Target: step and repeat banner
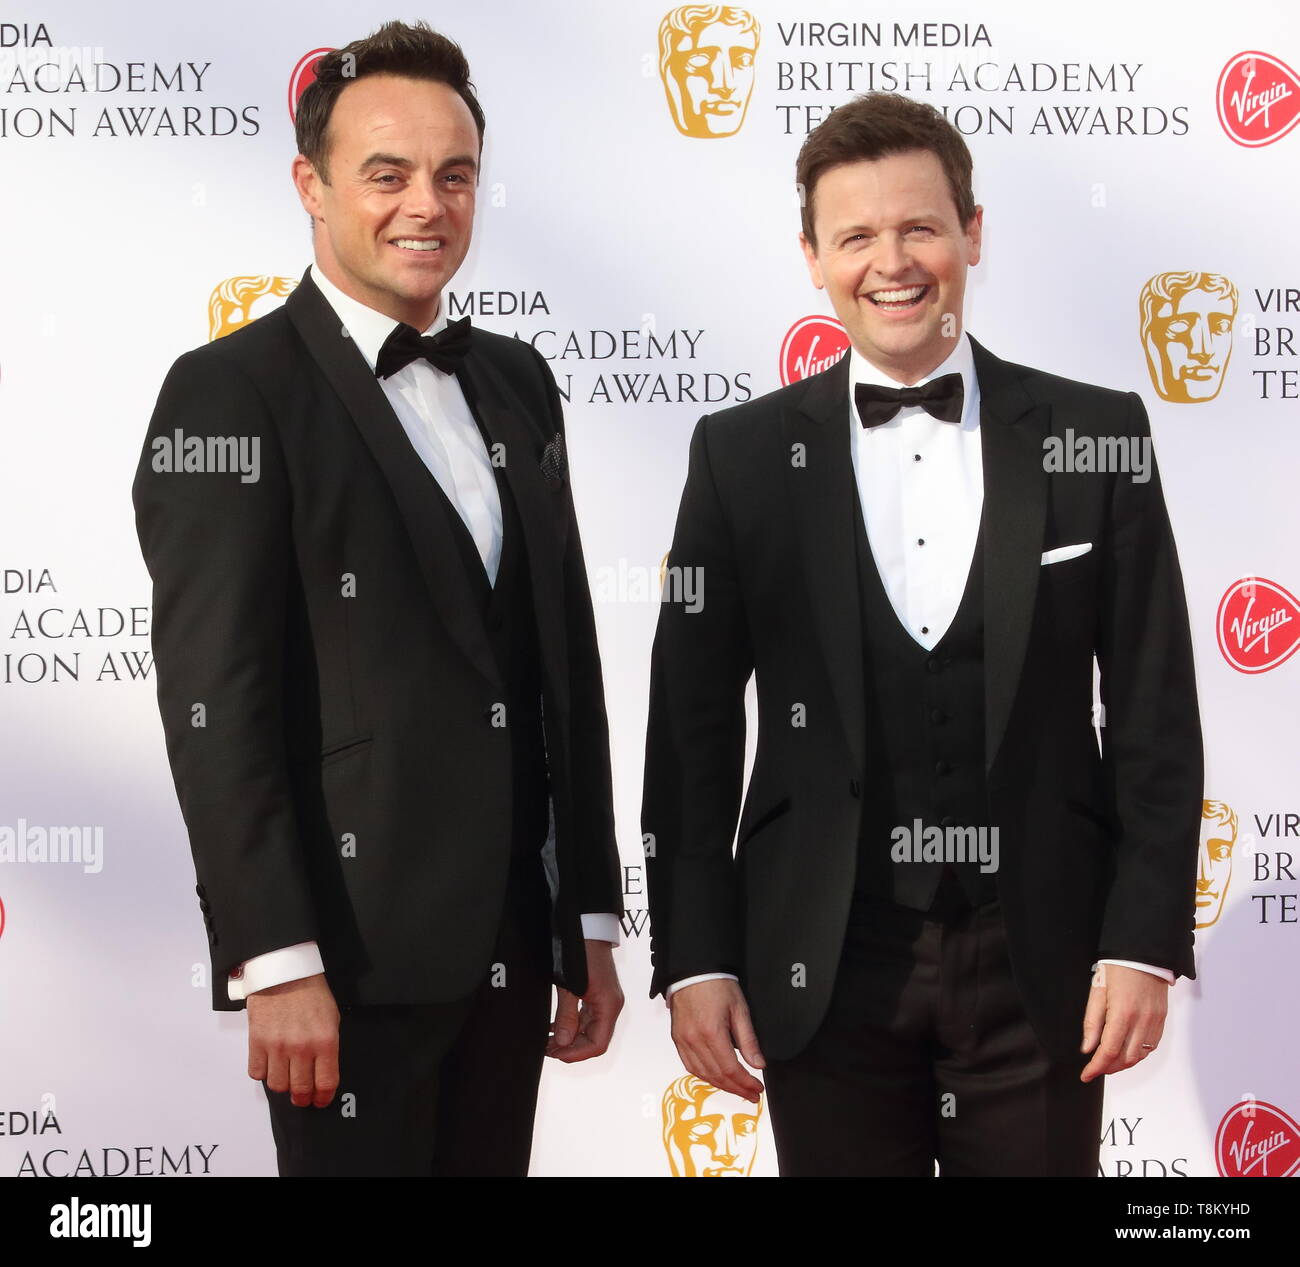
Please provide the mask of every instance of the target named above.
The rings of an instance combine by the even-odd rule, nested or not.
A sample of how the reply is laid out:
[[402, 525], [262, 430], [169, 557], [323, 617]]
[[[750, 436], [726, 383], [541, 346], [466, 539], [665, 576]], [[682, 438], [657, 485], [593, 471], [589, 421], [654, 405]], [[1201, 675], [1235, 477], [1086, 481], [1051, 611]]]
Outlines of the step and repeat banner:
[[1300, 21], [1289, 2], [1146, 6], [1100, 0], [1070, 15], [1022, 0], [927, 5], [758, 0], [748, 7], [508, 0], [396, 13], [377, 3], [228, 3], [194, 11], [152, 0], [127, 6], [22, 2], [0, 8], [0, 276], [0, 1175], [267, 1175], [276, 1167], [263, 1090], [247, 1077], [245, 1017], [210, 1012], [206, 939], [156, 710], [149, 581], [136, 544], [129, 485], [163, 374], [180, 353], [252, 322], [284, 301], [310, 261], [309, 224], [290, 183], [294, 106], [318, 56], [394, 18], [423, 19], [463, 44], [489, 121], [474, 246], [446, 298], [452, 315], [532, 343], [549, 362], [566, 401], [570, 459], [605, 667], [626, 910], [619, 965], [628, 1001], [612, 1050], [601, 1060], [545, 1070], [532, 1165], [538, 1175], [774, 1175], [778, 1170], [766, 1112], [682, 1076], [662, 1000], [649, 1000], [648, 918], [638, 813], [650, 658], [660, 584], [696, 419], [830, 366], [848, 346], [823, 293], [811, 287], [799, 250], [794, 158], [806, 133], [857, 92], [897, 90], [940, 107], [970, 144], [985, 252], [968, 279], [967, 328], [999, 357], [1143, 395], [1182, 560], [1195, 641], [1206, 750], [1195, 980], [1176, 983], [1165, 1040], [1150, 1061], [1107, 1082], [1101, 1169], [1106, 1176], [1293, 1175], [1300, 1166], [1300, 952], [1300, 599], [1296, 474], [1300, 467], [1300, 78]]

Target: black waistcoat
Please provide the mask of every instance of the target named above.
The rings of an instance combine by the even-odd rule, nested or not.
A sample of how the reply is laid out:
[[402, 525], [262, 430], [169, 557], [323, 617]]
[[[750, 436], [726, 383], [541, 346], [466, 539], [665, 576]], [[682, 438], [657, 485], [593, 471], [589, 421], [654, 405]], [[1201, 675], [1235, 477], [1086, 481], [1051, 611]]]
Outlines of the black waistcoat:
[[[886, 592], [867, 537], [860, 505], [855, 495], [855, 532], [865, 667], [867, 743], [864, 800], [855, 891], [861, 896], [947, 916], [968, 904], [979, 905], [996, 897], [994, 873], [980, 871], [978, 829], [990, 827], [984, 756], [984, 642], [983, 529], [979, 533], [963, 596], [951, 625], [931, 652], [918, 644], [900, 622]], [[967, 862], [918, 861], [914, 852], [924, 848], [926, 828], [939, 828], [949, 845], [948, 859], [964, 849]]]
[[[549, 818], [549, 790], [542, 713], [542, 673], [526, 541], [517, 508], [503, 469], [493, 466], [502, 512], [502, 551], [495, 584], [490, 582], [473, 536], [432, 473], [428, 475], [431, 490], [443, 510], [471, 584], [505, 688], [503, 719], [510, 736], [512, 763], [512, 850], [516, 855], [537, 853], [547, 837]], [[489, 454], [493, 443], [478, 419], [468, 386], [461, 380]]]

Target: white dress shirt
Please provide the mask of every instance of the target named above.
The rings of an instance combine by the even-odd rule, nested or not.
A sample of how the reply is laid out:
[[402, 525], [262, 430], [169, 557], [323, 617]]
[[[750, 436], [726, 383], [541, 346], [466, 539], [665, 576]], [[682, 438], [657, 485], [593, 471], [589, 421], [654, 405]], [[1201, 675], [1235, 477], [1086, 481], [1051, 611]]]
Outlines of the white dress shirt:
[[[461, 517], [474, 540], [491, 584], [496, 584], [503, 539], [501, 502], [489, 453], [456, 375], [443, 373], [424, 358], [417, 358], [397, 373], [378, 381], [414, 448]], [[228, 998], [237, 1001], [260, 989], [323, 972], [323, 962], [316, 942], [309, 941], [261, 954], [246, 961], [228, 981]], [[313, 265], [310, 276], [332, 307], [372, 374], [383, 344], [398, 322], [346, 295]], [[582, 914], [583, 938], [620, 944], [620, 926], [617, 914], [603, 912]], [[448, 324], [445, 307], [440, 305], [439, 314], [423, 334], [434, 335]]]
[[[969, 336], [963, 331], [949, 356], [928, 375], [911, 384], [900, 384], [850, 347], [848, 414], [851, 453], [867, 536], [884, 588], [899, 621], [919, 645], [930, 651], [944, 635], [955, 616], [965, 590], [979, 530], [984, 489], [980, 429], [980, 393]], [[962, 376], [963, 406], [959, 424], [936, 420], [921, 405], [905, 406], [886, 424], [863, 428], [853, 398], [859, 382], [890, 386], [920, 386], [954, 371]], [[1173, 984], [1176, 978], [1170, 970], [1132, 961], [1100, 960], [1149, 972]], [[711, 973], [678, 980], [667, 992], [708, 979], [736, 979], [732, 974]]]

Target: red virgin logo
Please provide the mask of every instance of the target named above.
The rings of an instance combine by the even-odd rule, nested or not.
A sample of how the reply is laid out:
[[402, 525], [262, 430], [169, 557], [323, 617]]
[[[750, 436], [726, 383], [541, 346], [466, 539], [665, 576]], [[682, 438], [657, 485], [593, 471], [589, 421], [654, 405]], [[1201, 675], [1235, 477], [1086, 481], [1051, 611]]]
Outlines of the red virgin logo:
[[297, 106], [303, 91], [315, 81], [315, 65], [322, 57], [335, 50], [329, 48], [318, 48], [304, 55], [295, 66], [291, 75], [288, 88], [288, 105], [291, 121], [296, 121]]
[[1227, 63], [1220, 75], [1216, 92], [1216, 104], [1220, 123], [1229, 137], [1241, 146], [1258, 147], [1277, 141], [1300, 123], [1300, 77], [1285, 63], [1265, 53], [1251, 51], [1238, 54]]
[[1277, 583], [1258, 577], [1246, 577], [1234, 584], [1224, 595], [1218, 607], [1216, 630], [1220, 651], [1231, 666], [1242, 673], [1259, 673], [1275, 668], [1300, 649], [1300, 601]]
[[1219, 1175], [1226, 1177], [1289, 1177], [1300, 1171], [1300, 1126], [1281, 1110], [1262, 1101], [1248, 1099], [1233, 1106], [1222, 1119], [1216, 1135], [1215, 1156]]
[[843, 325], [836, 318], [818, 315], [802, 318], [791, 327], [783, 342], [780, 355], [780, 374], [782, 385], [786, 386], [829, 368], [844, 356], [849, 348], [849, 340]]

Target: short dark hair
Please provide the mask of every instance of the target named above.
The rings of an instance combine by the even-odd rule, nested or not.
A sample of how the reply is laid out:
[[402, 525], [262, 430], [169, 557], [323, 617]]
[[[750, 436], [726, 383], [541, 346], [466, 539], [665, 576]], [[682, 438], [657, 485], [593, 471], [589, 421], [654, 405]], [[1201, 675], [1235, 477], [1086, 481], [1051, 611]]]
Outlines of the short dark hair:
[[915, 151], [933, 152], [942, 166], [963, 228], [974, 218], [976, 208], [972, 188], [972, 157], [961, 135], [936, 108], [895, 93], [876, 92], [864, 94], [839, 107], [807, 136], [796, 161], [796, 180], [801, 193], [802, 230], [809, 244], [816, 246], [813, 225], [813, 198], [817, 182], [827, 170], [844, 164]]
[[459, 45], [418, 20], [413, 26], [393, 20], [366, 37], [325, 55], [315, 64], [315, 79], [300, 96], [295, 117], [295, 132], [298, 149], [312, 164], [325, 183], [329, 184], [327, 165], [329, 150], [328, 125], [337, 97], [347, 85], [369, 75], [388, 74], [445, 84], [455, 90], [469, 108], [477, 127], [481, 151], [486, 121], [470, 78], [468, 61]]

